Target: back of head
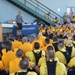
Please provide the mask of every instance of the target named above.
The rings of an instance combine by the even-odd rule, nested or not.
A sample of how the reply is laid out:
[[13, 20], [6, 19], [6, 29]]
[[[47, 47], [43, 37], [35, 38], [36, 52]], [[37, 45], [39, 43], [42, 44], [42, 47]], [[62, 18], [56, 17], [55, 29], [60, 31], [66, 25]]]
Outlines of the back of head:
[[16, 57], [21, 58], [23, 57], [23, 51], [20, 49], [18, 49], [16, 53]]
[[40, 44], [37, 42], [34, 43], [34, 48], [37, 49], [41, 48], [40, 47]]
[[47, 58], [54, 59], [55, 57], [55, 52], [52, 46], [48, 46], [47, 49], [47, 56], [46, 54]]
[[63, 48], [64, 47], [64, 43], [61, 41], [59, 41], [58, 46], [59, 48]]
[[10, 51], [11, 49], [12, 51], [12, 43], [10, 41], [6, 41], [6, 52]]
[[75, 42], [75, 35], [73, 35], [73, 39]]
[[48, 46], [47, 49], [48, 51], [53, 50], [55, 49], [51, 46]]
[[50, 43], [50, 39], [47, 37], [46, 36], [45, 43], [48, 44]]
[[22, 39], [22, 43], [28, 42], [28, 38], [27, 37], [23, 37]]
[[18, 40], [19, 39], [17, 35], [15, 38], [15, 40]]
[[53, 41], [56, 42], [57, 41], [57, 37], [53, 37]]
[[29, 62], [28, 60], [24, 58], [24, 59], [21, 60], [19, 64], [19, 67], [24, 70], [28, 68]]

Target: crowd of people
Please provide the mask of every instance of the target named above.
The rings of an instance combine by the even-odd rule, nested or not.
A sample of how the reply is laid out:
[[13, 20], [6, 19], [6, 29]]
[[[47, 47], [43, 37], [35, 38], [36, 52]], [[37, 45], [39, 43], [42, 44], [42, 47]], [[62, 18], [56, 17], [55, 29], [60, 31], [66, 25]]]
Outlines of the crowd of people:
[[4, 44], [2, 49], [0, 53], [0, 75], [75, 75], [75, 28], [74, 24], [67, 24], [63, 25], [59, 25], [54, 27], [51, 25], [47, 27], [43, 27], [43, 25], [40, 25], [39, 29], [39, 33], [34, 37], [34, 40], [28, 39], [28, 37], [24, 36], [18, 37], [20, 36], [14, 36], [16, 37], [12, 40], [13, 37], [10, 37], [6, 36], [6, 39], [3, 40]]
[[62, 18], [56, 17], [54, 18], [50, 15], [53, 15], [49, 12], [50, 13], [45, 14], [45, 17], [50, 20], [57, 24], [58, 23], [59, 24], [60, 23], [60, 19], [63, 19], [63, 23], [65, 24], [68, 23], [72, 22], [70, 23], [75, 23], [75, 15], [71, 14], [73, 15], [67, 15], [66, 11], [63, 16], [60, 17]]

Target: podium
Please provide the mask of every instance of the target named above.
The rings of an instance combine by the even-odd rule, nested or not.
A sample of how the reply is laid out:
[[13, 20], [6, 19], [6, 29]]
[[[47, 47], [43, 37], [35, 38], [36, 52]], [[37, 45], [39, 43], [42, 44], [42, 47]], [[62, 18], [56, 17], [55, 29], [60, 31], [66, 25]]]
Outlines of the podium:
[[0, 42], [2, 42], [2, 24], [0, 24]]

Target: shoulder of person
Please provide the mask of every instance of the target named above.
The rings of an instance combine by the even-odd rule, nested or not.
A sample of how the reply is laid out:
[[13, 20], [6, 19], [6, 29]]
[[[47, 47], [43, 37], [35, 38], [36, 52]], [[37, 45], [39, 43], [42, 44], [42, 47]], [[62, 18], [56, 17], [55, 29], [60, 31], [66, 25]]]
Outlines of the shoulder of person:
[[57, 60], [57, 65], [61, 66], [63, 69], [66, 68], [64, 64], [58, 61]]
[[35, 72], [28, 72], [27, 75], [37, 75], [37, 73]]

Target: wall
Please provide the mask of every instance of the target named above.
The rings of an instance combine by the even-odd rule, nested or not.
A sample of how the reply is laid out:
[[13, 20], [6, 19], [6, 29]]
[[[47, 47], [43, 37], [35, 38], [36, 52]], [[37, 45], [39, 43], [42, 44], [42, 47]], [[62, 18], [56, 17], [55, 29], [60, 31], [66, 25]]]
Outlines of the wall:
[[[65, 12], [67, 11], [67, 7], [75, 7], [75, 0], [37, 0], [39, 1], [44, 4], [44, 5], [48, 7], [57, 13], [62, 16], [64, 13]], [[60, 8], [60, 12], [58, 12], [58, 10], [56, 9]]]
[[30, 23], [34, 21], [35, 19], [35, 18], [23, 11], [17, 7], [5, 0], [0, 0], [0, 22], [6, 22], [8, 20], [16, 19], [15, 18], [17, 14], [19, 10], [20, 11], [22, 15], [25, 22], [29, 22]]

